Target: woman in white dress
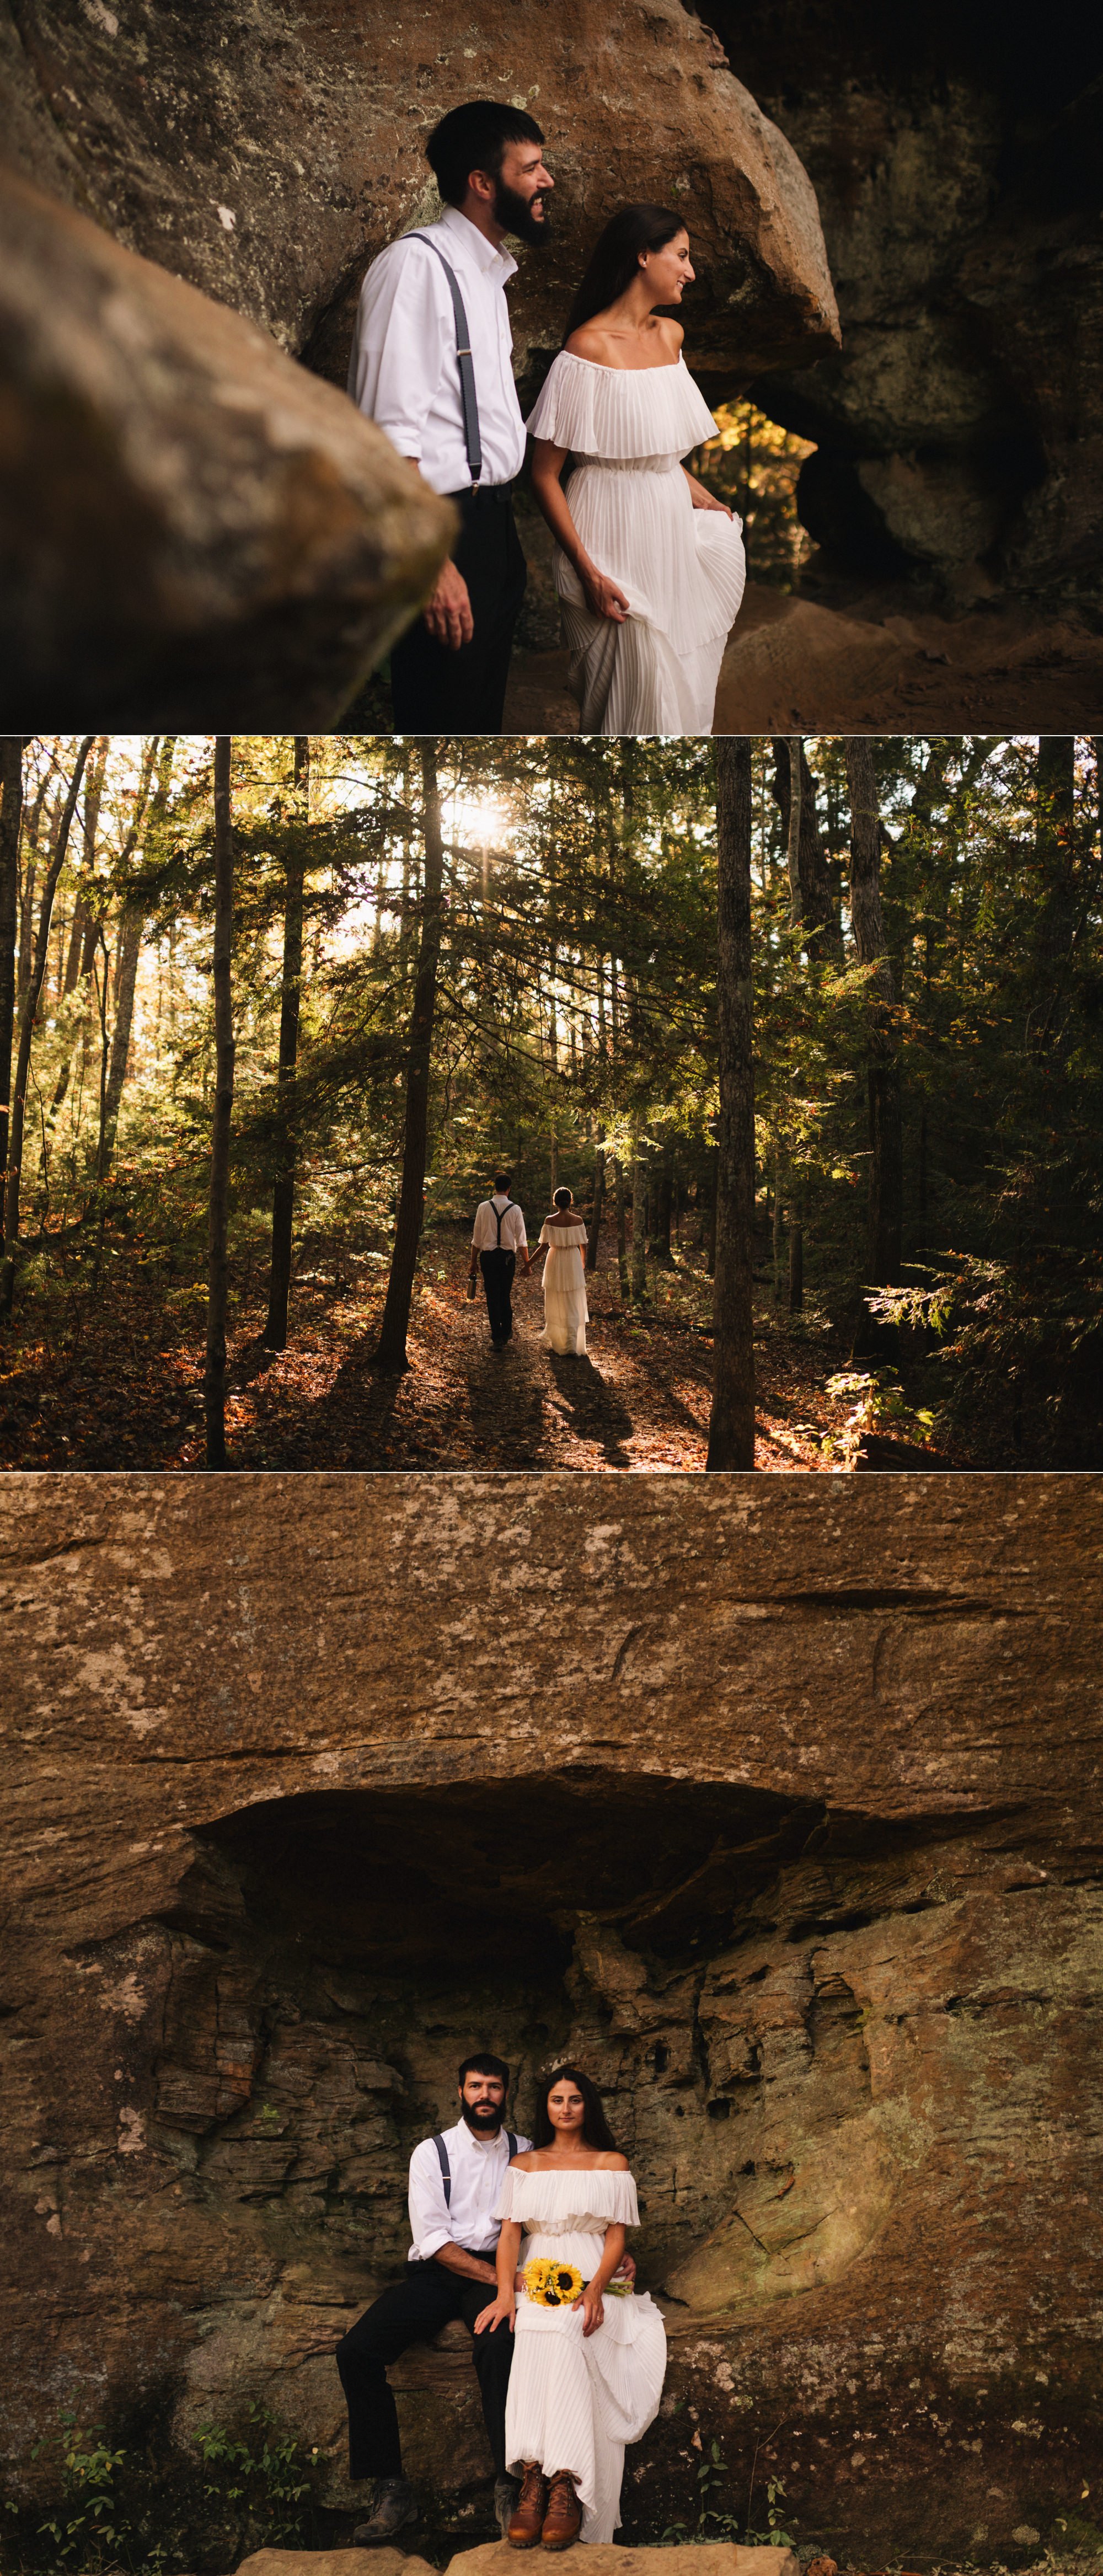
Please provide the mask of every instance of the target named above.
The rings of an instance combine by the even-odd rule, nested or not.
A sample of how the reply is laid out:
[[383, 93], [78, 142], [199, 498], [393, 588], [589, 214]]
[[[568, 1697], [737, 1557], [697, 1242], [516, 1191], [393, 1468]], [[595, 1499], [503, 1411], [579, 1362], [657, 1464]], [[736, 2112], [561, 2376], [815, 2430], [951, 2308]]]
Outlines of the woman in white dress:
[[[621, 210], [602, 234], [573, 306], [566, 337], [527, 424], [534, 437], [533, 489], [556, 540], [555, 579], [584, 733], [710, 732], [723, 649], [742, 600], [746, 570], [740, 523], [679, 461], [715, 432], [715, 423], [681, 356], [682, 326], [656, 308], [677, 303], [694, 276], [685, 225], [670, 211], [642, 205]], [[560, 479], [568, 454], [576, 461], [565, 492]]]
[[[659, 2411], [667, 2348], [662, 2317], [647, 2295], [610, 2287], [624, 2252], [626, 2227], [638, 2224], [636, 2189], [625, 2158], [614, 2146], [595, 2087], [582, 2070], [568, 2064], [545, 2078], [538, 2101], [534, 2147], [511, 2161], [496, 2214], [503, 2220], [497, 2255], [497, 2298], [476, 2320], [477, 2333], [508, 2319], [516, 2336], [506, 2407], [506, 2463], [523, 2484], [507, 2536], [513, 2547], [566, 2548], [574, 2541], [610, 2542], [618, 2526], [625, 2444], [639, 2440]], [[514, 2291], [519, 2266], [526, 2286]]]
[[573, 1210], [571, 1190], [563, 1186], [554, 1191], [554, 1215], [543, 1222], [537, 1249], [544, 1248], [544, 1326], [538, 1338], [542, 1346], [562, 1354], [587, 1355], [586, 1330], [588, 1319], [583, 1254], [587, 1241], [587, 1230]]

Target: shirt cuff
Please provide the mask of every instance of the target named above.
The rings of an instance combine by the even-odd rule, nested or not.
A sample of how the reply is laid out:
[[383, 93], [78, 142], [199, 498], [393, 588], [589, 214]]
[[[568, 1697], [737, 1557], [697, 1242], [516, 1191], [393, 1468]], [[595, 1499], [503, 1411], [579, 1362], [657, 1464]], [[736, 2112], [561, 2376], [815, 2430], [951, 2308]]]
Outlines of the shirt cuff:
[[455, 2241], [446, 2228], [431, 2232], [419, 2240], [418, 2250], [419, 2258], [423, 2260], [431, 2259], [440, 2248]]

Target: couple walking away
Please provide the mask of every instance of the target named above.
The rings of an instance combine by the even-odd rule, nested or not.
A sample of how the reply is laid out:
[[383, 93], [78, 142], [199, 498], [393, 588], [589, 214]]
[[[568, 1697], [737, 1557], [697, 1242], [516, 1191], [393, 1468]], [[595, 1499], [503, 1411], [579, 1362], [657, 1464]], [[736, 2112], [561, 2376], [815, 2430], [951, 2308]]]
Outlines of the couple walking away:
[[544, 135], [526, 111], [492, 101], [472, 101], [449, 112], [430, 135], [425, 151], [446, 207], [442, 218], [392, 242], [369, 267], [361, 291], [349, 373], [349, 394], [436, 491], [452, 498], [462, 519], [459, 539], [422, 615], [391, 651], [392, 702], [396, 732], [500, 732], [511, 649], [527, 573], [512, 513], [512, 486], [524, 463], [526, 426], [534, 438], [532, 488], [555, 539], [555, 581], [583, 732], [711, 732], [721, 657], [744, 592], [745, 566], [740, 524], [683, 466], [680, 459], [714, 433], [715, 423], [681, 356], [682, 327], [668, 312], [694, 280], [687, 230], [678, 214], [646, 204], [625, 207], [605, 226], [575, 297], [563, 343], [526, 425], [514, 387], [505, 288], [517, 265], [503, 247], [508, 236], [539, 249], [550, 237], [552, 179], [541, 158]]
[[481, 1269], [493, 1347], [505, 1349], [513, 1333], [512, 1290], [518, 1256], [527, 1279], [541, 1250], [546, 1254], [544, 1274], [544, 1325], [539, 1337], [541, 1345], [558, 1353], [585, 1356], [588, 1315], [583, 1258], [588, 1232], [573, 1209], [572, 1192], [564, 1186], [554, 1191], [554, 1212], [543, 1224], [535, 1257], [529, 1258], [523, 1210], [510, 1196], [511, 1176], [501, 1172], [495, 1176], [493, 1195], [477, 1207], [471, 1246], [470, 1291], [473, 1295], [477, 1269]]
[[664, 2322], [648, 2295], [635, 2292], [635, 2266], [625, 2252], [625, 2229], [638, 2224], [636, 2188], [625, 2158], [615, 2147], [594, 2085], [580, 2068], [564, 2064], [538, 2083], [533, 2141], [503, 2129], [510, 2070], [493, 2054], [467, 2057], [459, 2069], [459, 2123], [415, 2148], [408, 2177], [412, 2243], [404, 2282], [385, 2291], [337, 2346], [337, 2364], [348, 2406], [351, 2478], [376, 2480], [373, 2511], [352, 2537], [356, 2546], [388, 2542], [419, 2514], [402, 2469], [396, 2409], [385, 2371], [412, 2344], [431, 2340], [453, 2318], [468, 2325], [495, 2474], [495, 2507], [501, 2530], [516, 2549], [611, 2541], [619, 2523], [625, 2445], [639, 2440], [659, 2411], [666, 2359]]

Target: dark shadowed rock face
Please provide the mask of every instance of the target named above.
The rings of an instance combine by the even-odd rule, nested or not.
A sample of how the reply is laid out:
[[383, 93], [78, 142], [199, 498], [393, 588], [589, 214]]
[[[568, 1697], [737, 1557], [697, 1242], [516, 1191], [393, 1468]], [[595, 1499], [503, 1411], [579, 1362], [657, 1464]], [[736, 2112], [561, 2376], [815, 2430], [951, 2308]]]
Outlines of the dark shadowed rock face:
[[424, 597], [451, 538], [452, 510], [412, 476], [385, 438], [336, 392], [293, 364], [265, 332], [116, 244], [96, 224], [0, 170], [0, 408], [4, 456], [0, 508], [0, 710], [9, 729], [323, 726], [336, 720], [355, 687]]
[[709, 2], [708, 10], [734, 66], [800, 154], [817, 190], [843, 327], [843, 351], [803, 377], [771, 378], [758, 391], [772, 414], [821, 444], [801, 479], [804, 523], [837, 560], [875, 575], [910, 566], [936, 576], [961, 599], [981, 598], [995, 586], [1099, 601], [1103, 578], [1103, 253], [1100, 237], [1100, 26], [969, 0], [889, 13], [866, 0], [844, 11], [815, 0]]
[[[720, 2442], [740, 2512], [756, 2449], [802, 2523], [851, 2557], [1010, 2555], [1018, 2527], [1050, 2528], [1099, 2442], [1098, 1478], [642, 1479], [617, 1490], [575, 1477], [37, 1478], [8, 1481], [0, 1494], [6, 1583], [4, 1874], [12, 1906], [2, 1984], [5, 2106], [5, 2434], [26, 2492], [33, 2445], [64, 2398], [160, 2423], [168, 2476], [198, 2419], [233, 2420], [258, 2396], [325, 2454], [330, 2502], [350, 2505], [332, 2342], [405, 2255], [405, 2166], [413, 2141], [450, 2116], [456, 2061], [470, 2044], [496, 2044], [518, 2069], [518, 2121], [536, 2070], [570, 2047], [593, 2069], [641, 2184], [641, 2274], [666, 2299], [672, 2363], [663, 2416], [631, 2466], [627, 2532], [657, 2530], [693, 2509], [697, 2431]], [[410, 2468], [457, 2521], [476, 2510], [489, 2472], [466, 2342], [458, 2328], [395, 2369]]]

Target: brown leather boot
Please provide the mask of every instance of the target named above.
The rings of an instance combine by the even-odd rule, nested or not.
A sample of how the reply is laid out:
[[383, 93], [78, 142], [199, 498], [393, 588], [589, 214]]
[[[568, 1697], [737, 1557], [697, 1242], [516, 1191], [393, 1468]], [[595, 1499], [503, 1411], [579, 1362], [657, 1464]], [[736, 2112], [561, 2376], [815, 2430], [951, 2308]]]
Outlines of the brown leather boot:
[[539, 2464], [529, 2463], [525, 2467], [519, 2495], [507, 2529], [506, 2537], [509, 2545], [517, 2549], [532, 2548], [539, 2543], [548, 2503], [548, 2485]]
[[552, 2551], [570, 2547], [578, 2539], [581, 2529], [582, 2515], [572, 2474], [564, 2471], [553, 2474], [549, 2484], [548, 2506], [544, 2517], [541, 2538], [541, 2546]]

